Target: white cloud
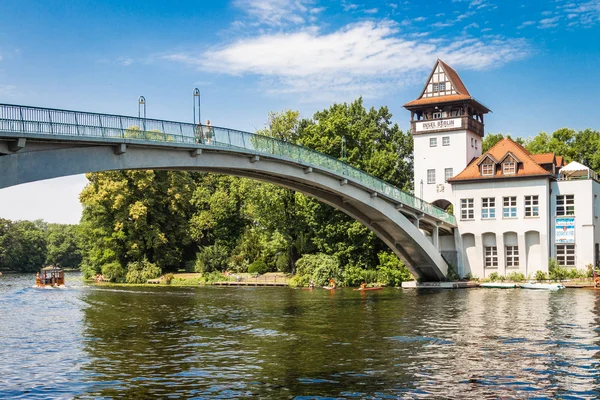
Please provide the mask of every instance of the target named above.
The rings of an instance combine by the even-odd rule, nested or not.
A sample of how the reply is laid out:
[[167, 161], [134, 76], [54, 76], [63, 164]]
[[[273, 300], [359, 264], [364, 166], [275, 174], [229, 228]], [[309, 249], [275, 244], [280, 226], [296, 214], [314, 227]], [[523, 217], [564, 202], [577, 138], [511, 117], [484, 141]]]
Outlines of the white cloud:
[[365, 13], [370, 14], [374, 14], [378, 12], [378, 9], [376, 8], [370, 8], [372, 9], [368, 9], [364, 10]]
[[280, 26], [288, 24], [303, 24], [306, 20], [307, 14], [314, 14], [323, 10], [316, 8], [310, 8], [314, 0], [235, 0], [234, 5], [243, 10], [252, 18], [260, 24], [264, 24], [274, 26]]
[[358, 8], [358, 5], [356, 4], [351, 3], [347, 3], [343, 0], [342, 0], [341, 4], [343, 8], [344, 11], [347, 12]]
[[128, 66], [134, 63], [134, 61], [132, 58], [126, 57], [120, 57], [115, 61], [119, 64], [123, 66]]
[[379, 22], [368, 21], [350, 25], [334, 32], [323, 34], [316, 28], [310, 28], [291, 33], [264, 34], [253, 38], [242, 39], [198, 55], [187, 53], [174, 53], [162, 57], [168, 60], [184, 63], [205, 71], [240, 76], [258, 76], [272, 93], [312, 95], [320, 95], [324, 93], [361, 95], [373, 97], [402, 85], [410, 74], [429, 69], [437, 58], [442, 58], [456, 67], [468, 69], [482, 69], [524, 57], [529, 53], [526, 43], [521, 40], [503, 40], [493, 39], [486, 42], [480, 39], [449, 38], [426, 42], [400, 36], [397, 23], [389, 21]]
[[592, 0], [585, 2], [573, 2], [562, 6], [562, 10], [567, 14], [569, 19], [573, 19], [583, 26], [591, 26], [600, 23], [600, 0]]
[[538, 28], [543, 29], [545, 29], [555, 27], [558, 25], [558, 20], [559, 22], [560, 17], [556, 16], [556, 17], [542, 19], [539, 22]]
[[522, 23], [517, 29], [521, 29], [531, 25], [535, 25], [537, 23], [534, 21], [526, 21]]

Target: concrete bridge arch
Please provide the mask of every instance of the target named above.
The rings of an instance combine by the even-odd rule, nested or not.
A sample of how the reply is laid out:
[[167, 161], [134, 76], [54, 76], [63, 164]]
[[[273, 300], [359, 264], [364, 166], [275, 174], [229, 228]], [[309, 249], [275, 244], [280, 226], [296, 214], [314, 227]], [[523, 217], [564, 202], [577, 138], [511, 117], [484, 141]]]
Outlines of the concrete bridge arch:
[[439, 251], [437, 241], [422, 234], [421, 230], [430, 228], [435, 233], [453, 234], [453, 220], [444, 221], [431, 215], [434, 208], [423, 202], [417, 207], [415, 202], [410, 204], [395, 200], [393, 191], [384, 186], [377, 190], [362, 182], [354, 180], [350, 174], [341, 174], [329, 168], [302, 160], [295, 160], [229, 145], [207, 144], [155, 141], [110, 137], [95, 138], [67, 135], [51, 135], [41, 132], [33, 133], [2, 129], [2, 116], [0, 112], [0, 189], [28, 182], [91, 172], [140, 169], [200, 171], [224, 174], [260, 180], [301, 192], [342, 211], [365, 225], [384, 241], [407, 266], [414, 276], [423, 280], [445, 280], [449, 268]]

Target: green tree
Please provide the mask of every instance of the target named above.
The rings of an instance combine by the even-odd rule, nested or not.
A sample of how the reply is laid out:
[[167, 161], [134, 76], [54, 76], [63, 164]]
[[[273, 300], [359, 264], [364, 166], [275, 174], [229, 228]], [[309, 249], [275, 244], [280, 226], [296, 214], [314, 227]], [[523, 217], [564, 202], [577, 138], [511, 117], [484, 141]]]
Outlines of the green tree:
[[78, 234], [78, 226], [74, 225], [52, 224], [48, 224], [46, 235], [47, 250], [46, 263], [56, 265], [62, 267], [75, 268], [79, 268], [82, 259]]

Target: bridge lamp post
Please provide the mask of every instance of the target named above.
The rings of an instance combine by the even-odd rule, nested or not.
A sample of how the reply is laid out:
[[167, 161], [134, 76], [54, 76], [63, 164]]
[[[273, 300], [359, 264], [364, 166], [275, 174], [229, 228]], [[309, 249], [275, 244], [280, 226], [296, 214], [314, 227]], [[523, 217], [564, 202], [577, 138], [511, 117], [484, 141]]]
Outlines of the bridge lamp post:
[[193, 105], [194, 121], [194, 125], [196, 125], [196, 99], [197, 97], [198, 117], [198, 123], [201, 124], [201, 110], [200, 101], [201, 97], [200, 96], [200, 92], [198, 88], [195, 88], [193, 92]]
[[341, 157], [342, 155], [342, 159], [345, 163], [346, 159], [346, 140], [344, 135], [342, 138], [342, 146], [341, 150], [342, 152]]
[[143, 108], [143, 117], [144, 119], [142, 123], [143, 123], [143, 131], [145, 131], [146, 108], [146, 101], [144, 96], [139, 96], [138, 101], [138, 118], [141, 120], [141, 113]]

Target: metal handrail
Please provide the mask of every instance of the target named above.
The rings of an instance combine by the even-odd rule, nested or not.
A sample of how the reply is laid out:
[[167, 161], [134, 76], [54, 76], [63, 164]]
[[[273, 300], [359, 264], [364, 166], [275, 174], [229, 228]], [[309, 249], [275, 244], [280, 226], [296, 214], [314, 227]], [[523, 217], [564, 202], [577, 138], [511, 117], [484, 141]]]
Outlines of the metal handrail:
[[456, 224], [455, 217], [451, 214], [353, 166], [330, 156], [305, 147], [262, 135], [221, 127], [214, 127], [181, 122], [117, 115], [84, 112], [6, 104], [0, 104], [0, 131], [35, 134], [42, 134], [56, 137], [65, 136], [99, 138], [132, 139], [141, 141], [179, 143], [194, 145], [199, 144], [240, 149], [261, 155], [273, 155], [328, 171], [360, 184], [378, 193], [452, 225]]

